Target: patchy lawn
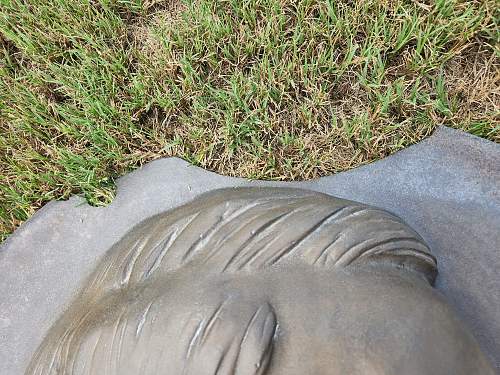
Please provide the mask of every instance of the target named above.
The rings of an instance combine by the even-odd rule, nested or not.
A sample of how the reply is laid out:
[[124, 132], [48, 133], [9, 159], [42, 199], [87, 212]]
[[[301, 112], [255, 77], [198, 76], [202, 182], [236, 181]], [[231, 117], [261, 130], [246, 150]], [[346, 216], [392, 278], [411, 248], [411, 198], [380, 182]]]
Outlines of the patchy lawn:
[[308, 179], [334, 173], [382, 158], [431, 134], [437, 124], [445, 124], [500, 143], [500, 84], [499, 14], [497, 1], [411, 0], [200, 0], [194, 1], [156, 0], [41, 0], [33, 3], [17, 0], [0, 0], [0, 236], [4, 237], [47, 201], [82, 193], [91, 205], [105, 205], [113, 199], [115, 178], [155, 158], [174, 155], [221, 174], [267, 179]]

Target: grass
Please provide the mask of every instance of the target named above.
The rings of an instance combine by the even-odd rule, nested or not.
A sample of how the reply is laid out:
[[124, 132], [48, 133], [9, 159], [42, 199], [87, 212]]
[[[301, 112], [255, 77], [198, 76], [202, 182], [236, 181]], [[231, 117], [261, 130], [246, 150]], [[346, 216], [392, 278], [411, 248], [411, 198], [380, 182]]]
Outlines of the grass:
[[382, 158], [431, 134], [435, 127], [442, 123], [500, 143], [500, 84], [499, 13], [496, 0], [414, 0], [202, 0], [181, 2], [176, 0], [39, 0], [36, 4], [19, 0], [0, 0], [0, 235], [4, 238], [48, 200], [66, 198], [72, 194], [83, 194], [91, 205], [105, 205], [113, 199], [115, 178], [155, 158], [176, 155], [196, 165], [228, 175], [281, 180], [308, 179], [334, 173]]

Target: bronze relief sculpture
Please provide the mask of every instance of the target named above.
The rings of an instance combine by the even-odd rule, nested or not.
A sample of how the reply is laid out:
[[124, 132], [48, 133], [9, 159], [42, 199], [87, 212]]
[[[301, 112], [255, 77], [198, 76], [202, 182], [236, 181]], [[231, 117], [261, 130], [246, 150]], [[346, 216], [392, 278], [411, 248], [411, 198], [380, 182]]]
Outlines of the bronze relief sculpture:
[[132, 230], [108, 252], [73, 303], [52, 328], [32, 360], [26, 375], [144, 374], [205, 375], [293, 375], [304, 374], [327, 375], [444, 375], [495, 374], [474, 339], [441, 296], [432, 288], [437, 272], [436, 260], [421, 237], [398, 217], [384, 210], [306, 190], [278, 188], [237, 188], [218, 190], [205, 194], [188, 204], [145, 220]]

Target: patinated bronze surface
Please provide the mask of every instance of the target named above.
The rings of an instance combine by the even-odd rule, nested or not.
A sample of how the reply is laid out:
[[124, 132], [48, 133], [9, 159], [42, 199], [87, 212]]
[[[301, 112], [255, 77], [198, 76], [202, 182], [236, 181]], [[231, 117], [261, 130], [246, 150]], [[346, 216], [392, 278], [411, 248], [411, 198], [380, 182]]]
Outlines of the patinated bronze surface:
[[437, 272], [436, 261], [420, 236], [394, 215], [376, 208], [310, 191], [278, 188], [240, 188], [213, 191], [184, 206], [148, 219], [132, 230], [109, 251], [68, 310], [53, 327], [33, 358], [26, 374], [75, 375], [100, 374], [279, 375], [313, 374], [318, 375], [447, 375], [494, 374], [475, 341], [444, 300], [432, 287]]

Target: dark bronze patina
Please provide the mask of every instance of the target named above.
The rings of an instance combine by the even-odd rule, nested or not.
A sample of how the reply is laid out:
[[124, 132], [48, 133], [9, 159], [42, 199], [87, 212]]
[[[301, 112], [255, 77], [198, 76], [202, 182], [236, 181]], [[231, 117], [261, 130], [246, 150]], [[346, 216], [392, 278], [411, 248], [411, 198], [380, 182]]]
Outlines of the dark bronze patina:
[[166, 374], [179, 375], [346, 375], [446, 375], [495, 374], [473, 338], [441, 296], [432, 287], [437, 271], [436, 262], [422, 238], [396, 216], [380, 209], [310, 191], [278, 188], [237, 188], [211, 192], [182, 207], [155, 216], [138, 225], [111, 249], [84, 286], [80, 294], [51, 330], [33, 358], [26, 375], [140, 375]]

